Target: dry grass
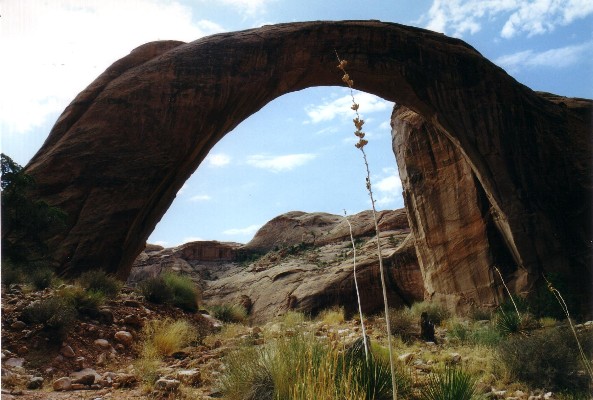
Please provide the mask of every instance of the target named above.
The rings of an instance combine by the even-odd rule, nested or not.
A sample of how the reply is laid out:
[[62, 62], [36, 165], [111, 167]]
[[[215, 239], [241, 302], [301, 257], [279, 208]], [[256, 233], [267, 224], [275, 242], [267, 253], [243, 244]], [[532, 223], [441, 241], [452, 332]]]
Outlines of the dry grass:
[[322, 321], [327, 324], [334, 325], [344, 323], [345, 319], [344, 311], [343, 307], [333, 307], [332, 309], [324, 310], [319, 314], [318, 319]]
[[143, 329], [142, 333], [143, 339], [142, 344], [141, 355], [150, 358], [157, 356], [168, 356], [178, 351], [187, 346], [198, 337], [196, 328], [187, 321], [183, 320], [174, 320], [166, 319], [150, 321]]

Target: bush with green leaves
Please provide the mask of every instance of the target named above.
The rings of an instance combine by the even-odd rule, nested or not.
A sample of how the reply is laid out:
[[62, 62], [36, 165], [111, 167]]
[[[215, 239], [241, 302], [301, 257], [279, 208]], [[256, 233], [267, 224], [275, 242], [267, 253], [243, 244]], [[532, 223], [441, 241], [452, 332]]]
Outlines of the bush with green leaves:
[[170, 272], [163, 274], [163, 279], [166, 285], [171, 288], [173, 296], [172, 297], [172, 304], [186, 311], [193, 312], [197, 311], [199, 299], [199, 291], [196, 285], [189, 277], [176, 274]]
[[76, 311], [72, 304], [65, 299], [59, 296], [54, 296], [49, 298], [37, 301], [30, 304], [23, 309], [21, 317], [24, 321], [30, 324], [42, 324], [44, 331], [49, 333], [48, 337], [53, 340], [60, 341], [64, 339], [72, 328], [73, 324], [76, 319]]
[[34, 289], [38, 290], [42, 290], [51, 286], [54, 281], [55, 281], [56, 277], [54, 270], [48, 266], [42, 266], [42, 267], [35, 269], [29, 274], [28, 279]]
[[99, 291], [89, 290], [77, 285], [70, 285], [57, 291], [57, 295], [73, 307], [80, 316], [85, 316], [94, 318], [98, 316], [100, 308], [105, 304], [106, 298], [105, 294]]
[[107, 297], [113, 298], [118, 294], [123, 284], [115, 278], [100, 270], [91, 270], [83, 273], [78, 280], [80, 285], [88, 290], [101, 293]]
[[[499, 344], [498, 351], [501, 360], [506, 366], [514, 378], [538, 388], [544, 388], [548, 390], [586, 390], [591, 382], [587, 379], [587, 375], [579, 372], [582, 368], [580, 355], [575, 339], [569, 329], [563, 328], [552, 328], [533, 332], [530, 336], [522, 335], [511, 336]], [[589, 360], [593, 354], [593, 336], [589, 333], [579, 337], [583, 346], [588, 352], [587, 356]]]
[[430, 374], [427, 383], [421, 388], [421, 400], [472, 400], [477, 399], [477, 378], [466, 372], [460, 367], [452, 365], [447, 365], [441, 370]]
[[5, 154], [0, 154], [1, 179], [2, 259], [10, 261], [19, 266], [26, 266], [29, 262], [43, 260], [47, 255], [49, 250], [45, 239], [57, 233], [65, 227], [66, 214], [61, 210], [43, 201], [31, 198], [30, 193], [35, 187], [35, 182], [32, 176], [25, 173], [22, 167]]
[[219, 320], [225, 322], [241, 323], [246, 321], [247, 317], [247, 312], [243, 306], [238, 304], [231, 304], [226, 303], [222, 304], [216, 305], [210, 307], [210, 311], [212, 315]]
[[200, 293], [195, 283], [188, 277], [168, 272], [163, 275], [147, 279], [138, 286], [139, 290], [146, 300], [156, 304], [170, 304], [191, 312], [197, 311], [199, 298]]

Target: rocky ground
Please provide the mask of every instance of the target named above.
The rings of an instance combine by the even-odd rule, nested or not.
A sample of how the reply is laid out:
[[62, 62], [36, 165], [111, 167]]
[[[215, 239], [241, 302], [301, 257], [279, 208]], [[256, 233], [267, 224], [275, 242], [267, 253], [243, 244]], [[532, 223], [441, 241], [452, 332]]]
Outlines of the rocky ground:
[[[56, 344], [37, 326], [30, 326], [21, 321], [20, 316], [25, 305], [51, 295], [52, 289], [34, 292], [18, 285], [2, 290], [2, 399], [178, 399], [206, 399], [223, 397], [217, 387], [218, 378], [224, 369], [224, 355], [242, 345], [260, 346], [280, 336], [289, 336], [300, 330], [309, 331], [318, 339], [346, 343], [354, 341], [361, 333], [359, 320], [330, 320], [322, 318], [291, 321], [290, 314], [258, 325], [240, 324], [224, 324], [203, 313], [186, 313], [176, 308], [148, 303], [129, 289], [125, 289], [101, 310], [101, 318], [79, 320], [65, 340]], [[496, 357], [490, 349], [464, 346], [450, 341], [444, 325], [437, 328], [437, 343], [420, 341], [415, 331], [410, 343], [395, 339], [396, 354], [400, 362], [408, 365], [419, 383], [434, 369], [439, 362], [458, 363], [477, 371], [487, 371]], [[134, 362], [138, 357], [141, 328], [149, 319], [162, 318], [187, 319], [200, 328], [200, 339], [187, 348], [163, 359], [158, 370], [159, 380], [153, 385], [146, 385]], [[478, 389], [489, 398], [512, 400], [557, 399], [554, 393], [535, 390], [520, 384], [507, 382], [483, 375]], [[383, 317], [370, 317], [365, 321], [371, 341], [385, 345], [386, 339]], [[581, 329], [591, 328], [593, 323], [584, 324]]]

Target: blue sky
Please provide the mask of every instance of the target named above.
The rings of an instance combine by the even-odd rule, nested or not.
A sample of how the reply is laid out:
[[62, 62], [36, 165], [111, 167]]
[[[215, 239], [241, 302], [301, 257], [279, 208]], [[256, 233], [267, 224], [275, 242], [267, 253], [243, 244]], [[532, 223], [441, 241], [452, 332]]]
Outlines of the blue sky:
[[[522, 83], [534, 89], [568, 96], [593, 98], [593, 2], [589, 0], [380, 0], [361, 1], [213, 0], [176, 1], [142, 0], [0, 0], [0, 116], [1, 150], [24, 166], [42, 144], [60, 113], [73, 98], [112, 63], [143, 43], [161, 39], [191, 41], [210, 34], [252, 28], [267, 24], [313, 20], [374, 19], [422, 27], [463, 39]], [[348, 93], [343, 87], [310, 88], [281, 97], [245, 121], [217, 144], [204, 162], [186, 183], [150, 238], [149, 242], [172, 246], [197, 239], [247, 242], [261, 225], [279, 214], [294, 210], [352, 214], [371, 207], [364, 185], [364, 166], [354, 139]], [[397, 167], [390, 145], [389, 118], [393, 104], [359, 91], [357, 97], [370, 143], [367, 148], [378, 209], [393, 209], [403, 207]]]

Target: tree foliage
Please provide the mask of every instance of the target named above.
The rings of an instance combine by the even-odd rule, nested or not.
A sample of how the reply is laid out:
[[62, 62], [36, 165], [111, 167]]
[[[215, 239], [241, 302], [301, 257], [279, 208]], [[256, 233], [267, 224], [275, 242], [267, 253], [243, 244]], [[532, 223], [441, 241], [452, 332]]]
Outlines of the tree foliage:
[[44, 201], [31, 198], [30, 193], [35, 187], [35, 181], [33, 177], [25, 173], [22, 167], [5, 154], [1, 154], [1, 179], [2, 259], [18, 265], [25, 265], [30, 262], [43, 260], [48, 255], [48, 248], [45, 241], [46, 238], [58, 232], [65, 227], [66, 214], [58, 208], [51, 206]]

